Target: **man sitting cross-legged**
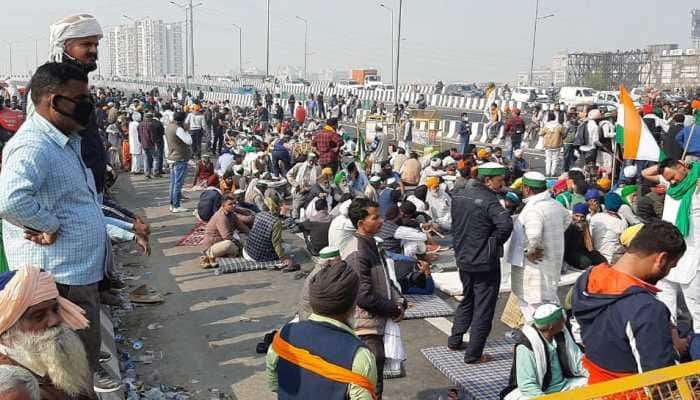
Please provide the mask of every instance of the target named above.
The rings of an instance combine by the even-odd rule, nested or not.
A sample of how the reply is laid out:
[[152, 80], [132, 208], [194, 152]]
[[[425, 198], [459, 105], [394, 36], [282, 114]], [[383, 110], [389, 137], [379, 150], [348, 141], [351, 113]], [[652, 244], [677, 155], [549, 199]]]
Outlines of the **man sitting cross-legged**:
[[239, 233], [249, 233], [249, 227], [240, 221], [234, 211], [236, 202], [234, 196], [230, 194], [226, 194], [218, 211], [214, 214], [206, 225], [204, 243], [207, 247], [205, 254], [202, 258], [201, 263], [202, 268], [210, 268], [216, 266], [216, 258], [221, 257], [236, 257], [240, 255], [241, 249], [241, 242]]

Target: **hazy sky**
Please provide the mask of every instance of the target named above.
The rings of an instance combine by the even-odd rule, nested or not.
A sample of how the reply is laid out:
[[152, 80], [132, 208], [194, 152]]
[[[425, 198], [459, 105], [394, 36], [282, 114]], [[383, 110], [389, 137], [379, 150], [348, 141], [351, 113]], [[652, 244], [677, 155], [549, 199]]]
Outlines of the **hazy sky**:
[[[516, 73], [529, 67], [535, 0], [404, 0], [400, 75], [402, 80], [457, 81], [513, 80]], [[271, 72], [281, 65], [303, 65], [304, 23], [294, 18], [297, 14], [309, 20], [310, 70], [333, 68], [344, 70], [354, 67], [377, 67], [387, 82], [390, 76], [390, 12], [378, 6], [379, 0], [271, 0]], [[540, 15], [556, 14], [539, 23], [535, 64], [547, 64], [558, 50], [607, 50], [639, 48], [652, 43], [676, 43], [689, 48], [690, 8], [700, 6], [697, 0], [590, 0], [570, 1], [540, 0]], [[94, 13], [105, 28], [127, 22], [121, 15], [126, 14], [134, 18], [151, 17], [169, 21], [184, 20], [184, 12], [165, 0], [22, 0], [18, 1], [2, 0], [3, 16], [0, 26], [0, 39], [13, 41], [13, 64], [15, 72], [26, 71], [34, 66], [34, 39], [39, 39], [39, 61], [45, 61], [49, 24], [58, 18], [75, 13]], [[200, 0], [205, 4], [195, 9], [195, 49], [197, 73], [225, 73], [238, 67], [238, 34], [231, 24], [236, 23], [244, 27], [244, 67], [254, 65], [265, 69], [266, 0]], [[8, 73], [7, 45], [0, 40], [0, 72]], [[398, 18], [398, 0], [384, 0]]]

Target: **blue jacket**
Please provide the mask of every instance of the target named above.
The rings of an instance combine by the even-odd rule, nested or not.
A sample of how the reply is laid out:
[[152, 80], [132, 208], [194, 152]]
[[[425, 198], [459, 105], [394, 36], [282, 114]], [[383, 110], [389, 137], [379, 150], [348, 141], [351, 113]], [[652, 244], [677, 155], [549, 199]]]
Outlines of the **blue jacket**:
[[454, 192], [451, 211], [456, 263], [460, 269], [469, 272], [485, 272], [498, 270], [500, 258], [503, 254], [503, 245], [509, 238], [513, 229], [513, 223], [509, 212], [503, 208], [494, 192], [481, 183], [476, 183]]
[[[286, 325], [280, 330], [280, 336], [294, 346], [307, 350], [312, 354], [320, 357], [326, 361], [351, 371], [355, 354], [360, 347], [365, 346], [358, 338], [340, 328], [327, 323], [308, 320]], [[343, 400], [347, 398], [348, 385], [330, 380], [299, 367], [280, 358], [277, 370], [279, 382], [278, 399], [316, 399]]]
[[581, 327], [582, 338], [587, 359], [597, 367], [616, 374], [635, 374], [673, 365], [678, 357], [672, 343], [670, 329], [670, 313], [666, 306], [654, 296], [658, 289], [603, 264], [587, 270], [577, 281], [573, 291], [573, 313]]
[[687, 150], [688, 154], [695, 155], [700, 155], [700, 126], [696, 125], [692, 125], [683, 128], [676, 136], [676, 140], [684, 149], [690, 135], [691, 131], [695, 126], [695, 131], [694, 131]]

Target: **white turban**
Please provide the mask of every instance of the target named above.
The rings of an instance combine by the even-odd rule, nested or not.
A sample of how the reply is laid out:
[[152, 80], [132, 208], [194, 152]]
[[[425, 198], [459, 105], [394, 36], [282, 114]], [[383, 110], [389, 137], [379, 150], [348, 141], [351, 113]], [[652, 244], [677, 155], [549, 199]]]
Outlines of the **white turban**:
[[134, 111], [132, 115], [132, 119], [137, 122], [141, 122], [142, 120], [142, 115], [138, 112]]
[[62, 62], [64, 51], [65, 42], [70, 39], [81, 38], [96, 36], [100, 39], [103, 37], [103, 32], [101, 27], [97, 20], [92, 16], [87, 14], [80, 14], [66, 17], [56, 22], [50, 26], [49, 49], [49, 60], [55, 62]]

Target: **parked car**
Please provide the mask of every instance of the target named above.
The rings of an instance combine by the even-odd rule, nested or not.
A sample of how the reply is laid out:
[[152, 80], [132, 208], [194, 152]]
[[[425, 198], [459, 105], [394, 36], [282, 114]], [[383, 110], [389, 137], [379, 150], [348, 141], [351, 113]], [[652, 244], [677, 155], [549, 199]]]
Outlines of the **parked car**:
[[559, 102], [565, 103], [568, 106], [576, 105], [581, 104], [593, 104], [596, 100], [596, 92], [594, 89], [585, 87], [579, 87], [567, 86], [560, 89], [559, 98]]
[[483, 97], [483, 92], [474, 84], [448, 84], [444, 90], [444, 94], [449, 96], [472, 97]]
[[339, 80], [337, 84], [337, 88], [342, 89], [360, 89], [364, 87], [363, 85], [353, 80], [347, 79], [343, 80]]
[[536, 88], [532, 87], [517, 87], [512, 90], [511, 95], [511, 100], [521, 102], [528, 103], [537, 101], [538, 94]]

